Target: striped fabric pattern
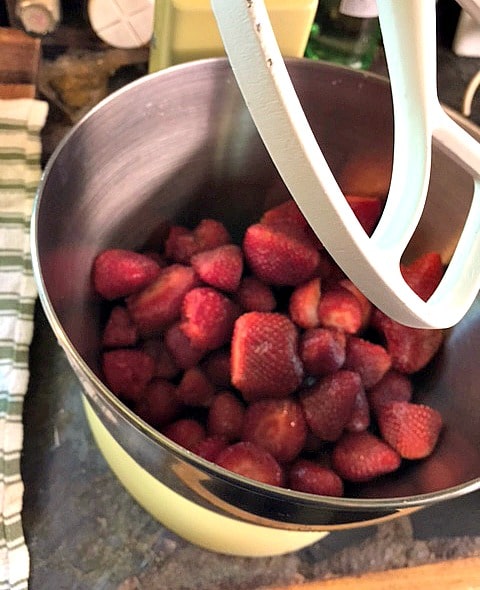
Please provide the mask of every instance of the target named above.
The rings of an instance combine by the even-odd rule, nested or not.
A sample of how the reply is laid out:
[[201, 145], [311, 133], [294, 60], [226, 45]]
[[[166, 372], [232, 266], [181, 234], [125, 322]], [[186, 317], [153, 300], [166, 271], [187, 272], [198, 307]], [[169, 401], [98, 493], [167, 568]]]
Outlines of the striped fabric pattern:
[[31, 210], [41, 173], [41, 149], [40, 132], [45, 122], [48, 108], [46, 102], [30, 99], [0, 100], [0, 590], [20, 590], [28, 588], [29, 566], [29, 553], [25, 543], [21, 517], [23, 493], [20, 465], [23, 437], [22, 413], [24, 396], [27, 390], [29, 376], [28, 355], [33, 332], [33, 317], [35, 301], [37, 294], [32, 272], [29, 235]]

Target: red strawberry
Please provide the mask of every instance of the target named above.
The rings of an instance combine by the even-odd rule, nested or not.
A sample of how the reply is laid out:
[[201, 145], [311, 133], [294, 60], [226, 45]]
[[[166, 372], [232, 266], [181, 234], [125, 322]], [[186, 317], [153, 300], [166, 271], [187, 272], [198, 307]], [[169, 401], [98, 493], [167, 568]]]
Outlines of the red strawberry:
[[350, 334], [358, 332], [362, 325], [363, 316], [361, 307], [357, 297], [348, 290], [341, 287], [337, 287], [326, 291], [323, 293], [318, 306], [318, 312], [320, 323], [323, 327], [338, 329]]
[[182, 302], [185, 294], [197, 284], [198, 278], [192, 268], [178, 264], [174, 264], [161, 270], [160, 274], [155, 281], [140, 293], [130, 296], [127, 300], [127, 306], [131, 316], [143, 336], [153, 335], [160, 332], [179, 318]]
[[370, 425], [370, 408], [368, 399], [365, 390], [362, 388], [357, 394], [355, 400], [352, 414], [345, 427], [347, 431], [356, 432], [360, 432], [366, 430]]
[[203, 371], [197, 367], [192, 367], [185, 371], [175, 391], [176, 398], [183, 404], [190, 406], [209, 406], [214, 396], [215, 392], [214, 386], [208, 379]]
[[210, 285], [223, 291], [232, 292], [237, 291], [243, 270], [243, 255], [241, 249], [232, 243], [209, 250], [203, 251], [191, 257], [191, 264], [201, 280]]
[[392, 362], [390, 356], [384, 347], [358, 337], [351, 336], [347, 339], [346, 350], [346, 357], [344, 367], [360, 374], [364, 387], [368, 389], [374, 386], [385, 374], [390, 369]]
[[332, 470], [311, 460], [303, 459], [299, 459], [290, 466], [288, 473], [288, 485], [291, 489], [302, 492], [323, 495], [339, 497], [343, 496], [343, 483], [340, 477]]
[[406, 375], [395, 370], [389, 370], [384, 376], [372, 389], [368, 391], [368, 399], [371, 410], [376, 414], [380, 411], [381, 406], [392, 401], [405, 401], [407, 402], [411, 400], [413, 387], [410, 378]]
[[363, 228], [368, 235], [371, 235], [381, 215], [383, 208], [383, 202], [378, 198], [371, 196], [346, 195], [346, 198], [349, 204]]
[[121, 398], [130, 401], [137, 401], [141, 398], [148, 383], [152, 378], [154, 373], [155, 363], [151, 356], [142, 351], [133, 349], [117, 349], [109, 351], [103, 353], [102, 360], [102, 368], [106, 383], [113, 392]]
[[236, 300], [241, 307], [246, 311], [272, 312], [276, 306], [276, 300], [271, 288], [260, 280], [253, 276], [246, 276], [241, 282], [236, 294]]
[[305, 331], [300, 340], [299, 353], [306, 373], [313, 376], [320, 376], [335, 372], [343, 366], [345, 359], [346, 335], [342, 332], [325, 328], [316, 328]]
[[290, 297], [289, 306], [289, 314], [292, 321], [302, 328], [306, 329], [318, 327], [320, 321], [318, 312], [318, 308], [321, 295], [321, 278], [314, 278], [304, 283], [297, 286], [293, 291]]
[[244, 416], [242, 434], [242, 439], [253, 443], [269, 452], [275, 459], [281, 463], [289, 462], [296, 458], [303, 448], [307, 434], [307, 427], [301, 406], [291, 398], [277, 399], [260, 400], [249, 405], [246, 410]]
[[263, 483], [275, 486], [279, 486], [283, 485], [283, 471], [275, 459], [266, 451], [247, 441], [242, 441], [229, 446], [225, 449], [217, 456], [216, 463], [220, 466], [237, 474]]
[[155, 376], [161, 378], [168, 379], [172, 379], [176, 377], [181, 369], [177, 365], [173, 359], [166, 346], [163, 340], [158, 347], [157, 352], [155, 356]]
[[239, 390], [247, 401], [253, 401], [260, 398], [269, 397], [285, 397], [297, 389], [303, 378], [303, 367], [297, 352], [298, 335], [296, 327], [286, 316], [276, 313], [249, 312], [239, 317], [235, 324], [232, 341], [231, 352], [232, 384]]
[[353, 482], [365, 482], [385, 474], [395, 471], [400, 466], [401, 457], [392, 447], [376, 436], [368, 431], [361, 432], [346, 432], [336, 443], [332, 453], [332, 467], [341, 478]]
[[385, 339], [386, 343], [386, 348], [392, 359], [392, 368], [404, 373], [411, 374], [416, 372], [425, 367], [432, 359], [439, 349], [444, 339], [444, 331], [440, 330], [416, 328], [405, 326], [395, 321], [384, 314], [380, 310], [376, 309], [372, 315], [371, 325], [379, 331]]
[[341, 279], [339, 282], [339, 286], [344, 288], [351, 292], [357, 299], [360, 305], [361, 310], [362, 314], [362, 320], [360, 329], [363, 329], [367, 327], [369, 323], [373, 307], [371, 303], [367, 298], [350, 279]]
[[248, 227], [245, 233], [243, 241], [243, 249], [246, 260], [251, 269], [258, 278], [268, 284], [282, 286], [295, 286], [312, 278], [319, 264], [319, 252], [307, 242], [295, 235], [264, 224], [255, 224]]
[[206, 351], [194, 347], [189, 337], [182, 330], [179, 323], [176, 323], [169, 327], [165, 334], [165, 346], [175, 365], [181, 369], [187, 369], [197, 365], [200, 360], [204, 357]]
[[360, 376], [352, 371], [340, 370], [335, 373], [326, 376], [321, 379], [313, 386], [303, 391], [300, 395], [300, 400], [307, 423], [312, 432], [322, 440], [329, 441], [334, 441], [338, 439], [352, 416], [357, 395], [362, 389]]
[[137, 342], [138, 334], [136, 326], [132, 321], [128, 312], [123, 306], [115, 306], [111, 311], [102, 335], [102, 346], [105, 348], [119, 348], [133, 346]]
[[231, 387], [230, 358], [230, 354], [228, 350], [220, 349], [209, 354], [202, 363], [202, 367], [210, 381], [218, 388], [224, 389]]
[[228, 342], [231, 337], [235, 320], [238, 315], [238, 308], [231, 300], [213, 288], [207, 287], [198, 287], [189, 291], [184, 297], [181, 310], [182, 320], [180, 326], [182, 330], [188, 337], [194, 347], [206, 351], [210, 351], [220, 347]]
[[245, 409], [243, 403], [232, 393], [228, 391], [221, 391], [213, 399], [209, 409], [207, 421], [207, 432], [211, 435], [219, 436], [231, 442], [239, 440], [241, 435], [243, 420]]
[[165, 252], [166, 256], [175, 262], [186, 264], [190, 262], [191, 257], [199, 252], [215, 248], [230, 243], [231, 239], [229, 234], [225, 227], [222, 223], [212, 219], [203, 219], [192, 232], [183, 226], [172, 226], [166, 241], [165, 248]]
[[227, 244], [231, 242], [231, 237], [228, 231], [222, 222], [212, 219], [207, 218], [201, 220], [194, 230], [194, 235], [199, 247], [198, 251], [202, 251], [212, 249]]
[[152, 258], [133, 251], [121, 249], [108, 249], [100, 253], [95, 259], [93, 263], [92, 278], [95, 291], [104, 298], [110, 300], [128, 296], [141, 290], [151, 283], [160, 274], [160, 267]]
[[146, 387], [144, 395], [140, 401], [135, 407], [135, 411], [138, 416], [154, 427], [159, 428], [177, 418], [182, 407], [175, 395], [175, 385], [164, 379], [153, 379]]
[[204, 459], [213, 462], [215, 462], [219, 455], [228, 445], [227, 441], [221, 437], [213, 436], [208, 436], [201, 440], [192, 448], [192, 452]]
[[444, 267], [439, 252], [428, 252], [407, 265], [401, 264], [401, 271], [405, 280], [410, 287], [425, 301], [432, 295], [440, 282], [444, 272]]
[[200, 442], [206, 438], [205, 428], [201, 423], [194, 419], [190, 418], [181, 418], [167, 425], [162, 431], [165, 436], [174, 442], [188, 450], [192, 451]]
[[438, 411], [426, 405], [400, 401], [395, 401], [382, 405], [378, 413], [378, 423], [381, 434], [385, 441], [393, 447], [402, 458], [414, 460], [424, 458], [431, 454], [437, 442], [442, 426], [442, 417]]
[[196, 246], [192, 232], [185, 227], [180, 225], [174, 225], [170, 227], [165, 243], [165, 256], [169, 259], [182, 264], [188, 264], [192, 255], [196, 252]]
[[291, 198], [281, 204], [271, 208], [264, 213], [259, 222], [280, 229], [284, 228], [290, 231], [294, 229], [302, 239], [309, 241], [316, 249], [321, 249], [323, 246], [303, 215], [295, 201]]

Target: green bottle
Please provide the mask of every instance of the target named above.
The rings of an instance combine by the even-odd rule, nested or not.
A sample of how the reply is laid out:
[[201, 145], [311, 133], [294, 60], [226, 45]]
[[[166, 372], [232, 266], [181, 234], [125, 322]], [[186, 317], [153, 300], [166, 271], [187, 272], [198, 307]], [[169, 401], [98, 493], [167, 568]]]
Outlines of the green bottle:
[[374, 60], [381, 37], [376, 0], [320, 0], [315, 19], [310, 35], [305, 54], [307, 58], [334, 62], [358, 69], [368, 69]]

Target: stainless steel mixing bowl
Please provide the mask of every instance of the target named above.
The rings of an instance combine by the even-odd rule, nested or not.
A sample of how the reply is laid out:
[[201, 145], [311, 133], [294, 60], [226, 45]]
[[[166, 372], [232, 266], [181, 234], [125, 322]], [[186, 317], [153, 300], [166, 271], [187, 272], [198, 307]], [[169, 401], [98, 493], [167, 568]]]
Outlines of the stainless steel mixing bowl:
[[[87, 414], [99, 446], [117, 475], [134, 496], [163, 523], [195, 542], [218, 549], [218, 545], [204, 538], [235, 537], [246, 524], [246, 546], [229, 549], [222, 538], [219, 550], [245, 554], [282, 552], [314, 541], [326, 531], [372, 523], [480, 488], [480, 315], [477, 303], [459, 325], [450, 331], [441, 355], [418, 379], [418, 398], [441, 410], [447, 427], [435, 453], [428, 461], [412, 463], [394, 475], [356, 488], [343, 498], [322, 497], [266, 486], [229, 473], [181, 449], [139, 419], [102, 384], [99, 368], [99, 331], [102, 308], [90, 285], [92, 259], [102, 248], [112, 247], [139, 248], [164, 219], [191, 224], [206, 216], [222, 219], [236, 238], [269, 204], [264, 196], [279, 179], [247, 112], [226, 59], [214, 59], [178, 66], [146, 77], [118, 91], [95, 108], [66, 137], [48, 163], [37, 195], [32, 224], [33, 265], [41, 300], [52, 327], [83, 387]], [[341, 179], [346, 165], [356, 167], [358, 174], [348, 173], [348, 178], [357, 184], [348, 190], [362, 191], [362, 184], [388, 186], [392, 148], [392, 114], [389, 84], [381, 77], [300, 59], [288, 61], [289, 70], [314, 131], [334, 173]], [[408, 250], [411, 255], [427, 249], [439, 249], [447, 258], [461, 230], [472, 191], [470, 178], [453, 161], [435, 149], [429, 201], [421, 225]], [[266, 531], [264, 549], [254, 550], [256, 531]], [[192, 516], [197, 507], [203, 514], [207, 531], [186, 532], [204, 527]], [[274, 539], [292, 538], [298, 533], [298, 540], [276, 547]]]

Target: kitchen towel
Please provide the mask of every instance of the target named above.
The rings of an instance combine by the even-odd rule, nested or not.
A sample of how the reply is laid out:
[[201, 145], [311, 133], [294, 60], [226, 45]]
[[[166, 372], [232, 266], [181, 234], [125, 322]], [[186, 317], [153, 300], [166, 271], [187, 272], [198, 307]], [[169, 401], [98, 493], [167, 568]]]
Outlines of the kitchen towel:
[[24, 489], [20, 468], [20, 463], [23, 441], [22, 413], [24, 396], [27, 390], [29, 377], [28, 355], [33, 333], [33, 313], [37, 293], [32, 271], [30, 248], [30, 220], [34, 196], [41, 176], [41, 140], [40, 133], [45, 123], [48, 109], [47, 102], [34, 99], [16, 99], [12, 100], [0, 100], [0, 590], [19, 590], [28, 588], [29, 567], [29, 555], [22, 528], [22, 506]]

